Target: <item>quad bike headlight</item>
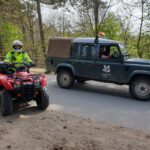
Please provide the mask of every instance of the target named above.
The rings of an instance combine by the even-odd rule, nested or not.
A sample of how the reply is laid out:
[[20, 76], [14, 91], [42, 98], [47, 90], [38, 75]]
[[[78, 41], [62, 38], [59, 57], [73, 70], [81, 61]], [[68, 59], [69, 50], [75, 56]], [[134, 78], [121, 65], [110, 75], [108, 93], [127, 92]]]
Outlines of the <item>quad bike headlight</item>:
[[34, 84], [37, 88], [38, 87], [40, 86], [40, 82], [34, 82]]
[[21, 83], [18, 81], [14, 83], [14, 88], [20, 88], [21, 87]]
[[20, 88], [21, 86], [21, 84], [16, 84], [15, 82], [14, 87], [15, 88]]

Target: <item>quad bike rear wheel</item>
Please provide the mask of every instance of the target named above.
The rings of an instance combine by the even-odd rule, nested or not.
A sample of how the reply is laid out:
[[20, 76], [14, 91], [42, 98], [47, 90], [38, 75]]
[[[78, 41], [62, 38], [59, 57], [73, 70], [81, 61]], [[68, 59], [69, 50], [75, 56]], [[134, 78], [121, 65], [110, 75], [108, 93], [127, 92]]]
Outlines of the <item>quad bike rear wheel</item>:
[[49, 96], [45, 88], [41, 89], [39, 92], [41, 93], [37, 96], [36, 100], [37, 106], [37, 108], [41, 110], [45, 110], [49, 105]]
[[7, 116], [11, 114], [13, 110], [13, 103], [12, 98], [8, 91], [4, 90], [3, 89], [0, 93], [0, 108], [2, 116]]

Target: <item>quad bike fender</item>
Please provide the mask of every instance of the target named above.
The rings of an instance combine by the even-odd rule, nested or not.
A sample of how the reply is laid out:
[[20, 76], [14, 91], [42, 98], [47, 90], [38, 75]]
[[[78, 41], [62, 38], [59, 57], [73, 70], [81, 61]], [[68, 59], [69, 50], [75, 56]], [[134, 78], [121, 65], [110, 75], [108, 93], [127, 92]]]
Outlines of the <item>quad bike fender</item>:
[[13, 87], [11, 83], [8, 79], [6, 75], [4, 75], [0, 74], [0, 86], [3, 87], [7, 90], [13, 90]]
[[42, 76], [40, 80], [41, 80], [41, 86], [44, 87], [47, 85], [47, 80], [45, 76]]

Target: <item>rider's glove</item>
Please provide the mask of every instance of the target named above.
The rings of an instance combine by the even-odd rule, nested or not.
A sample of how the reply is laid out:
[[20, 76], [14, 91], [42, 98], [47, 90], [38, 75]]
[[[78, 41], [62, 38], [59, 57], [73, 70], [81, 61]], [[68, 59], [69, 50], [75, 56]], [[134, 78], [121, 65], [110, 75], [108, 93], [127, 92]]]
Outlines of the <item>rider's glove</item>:
[[35, 66], [36, 65], [32, 62], [30, 62], [29, 65], [31, 67]]
[[12, 68], [15, 68], [16, 66], [13, 62], [11, 65]]

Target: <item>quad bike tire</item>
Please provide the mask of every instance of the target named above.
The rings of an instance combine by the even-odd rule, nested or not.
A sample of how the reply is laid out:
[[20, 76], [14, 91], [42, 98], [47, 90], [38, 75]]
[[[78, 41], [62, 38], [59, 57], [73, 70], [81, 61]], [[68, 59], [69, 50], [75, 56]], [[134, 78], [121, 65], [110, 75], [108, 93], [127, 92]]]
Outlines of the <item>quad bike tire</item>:
[[8, 91], [4, 90], [0, 91], [0, 108], [2, 116], [6, 116], [11, 115], [11, 114], [13, 110], [13, 103], [12, 98]]
[[42, 88], [39, 92], [41, 93], [37, 96], [36, 100], [37, 106], [37, 108], [41, 110], [45, 110], [49, 105], [49, 96], [45, 88], [43, 90]]

